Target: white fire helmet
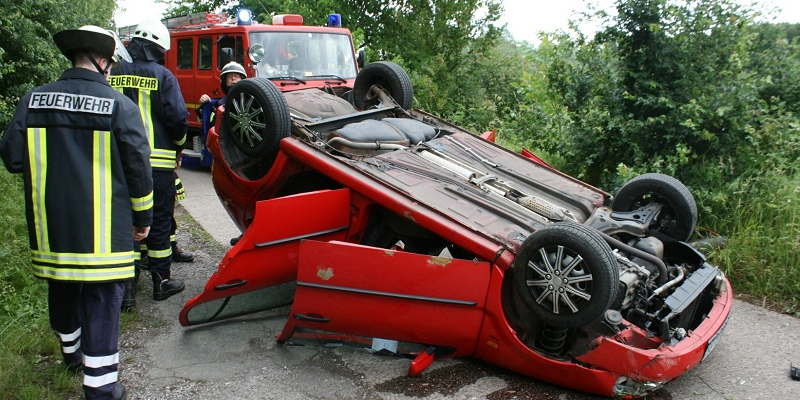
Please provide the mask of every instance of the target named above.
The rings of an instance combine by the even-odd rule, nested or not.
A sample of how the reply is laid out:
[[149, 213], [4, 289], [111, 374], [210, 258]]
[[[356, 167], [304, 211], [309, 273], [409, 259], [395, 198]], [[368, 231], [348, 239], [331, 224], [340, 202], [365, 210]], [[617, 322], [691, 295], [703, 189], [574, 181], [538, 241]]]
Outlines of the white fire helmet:
[[142, 38], [155, 43], [164, 49], [165, 51], [170, 49], [170, 38], [169, 31], [163, 23], [157, 20], [146, 20], [138, 24], [131, 38]]

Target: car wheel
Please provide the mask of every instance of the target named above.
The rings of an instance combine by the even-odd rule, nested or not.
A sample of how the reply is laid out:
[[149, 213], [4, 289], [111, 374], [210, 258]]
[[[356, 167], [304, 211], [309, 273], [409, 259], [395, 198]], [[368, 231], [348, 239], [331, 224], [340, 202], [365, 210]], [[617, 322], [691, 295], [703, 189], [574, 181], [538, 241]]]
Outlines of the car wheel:
[[522, 301], [532, 314], [549, 325], [562, 328], [577, 328], [593, 322], [607, 310], [616, 296], [619, 278], [619, 272], [615, 258], [609, 246], [596, 231], [589, 227], [574, 223], [556, 223], [532, 233], [521, 245], [513, 264], [515, 286]]
[[280, 140], [291, 135], [291, 123], [288, 105], [283, 95], [277, 87], [268, 79], [256, 77], [238, 82], [229, 90], [226, 99], [221, 136], [221, 142], [232, 142], [241, 152], [250, 157], [264, 159], [273, 159], [277, 153]]
[[676, 240], [685, 241], [693, 234], [697, 220], [698, 214], [696, 203], [688, 188], [678, 180], [670, 176], [656, 173], [648, 173], [636, 177], [627, 182], [619, 191], [612, 202], [612, 210], [625, 212], [632, 211], [645, 207], [654, 202], [661, 203], [663, 207], [656, 218], [649, 228], [660, 232]]
[[369, 91], [373, 85], [377, 85], [390, 95], [402, 108], [407, 110], [411, 108], [413, 103], [413, 86], [409, 77], [402, 67], [394, 63], [381, 61], [370, 63], [360, 71], [356, 78], [353, 90], [355, 106], [362, 111], [380, 104], [377, 98], [368, 98]]

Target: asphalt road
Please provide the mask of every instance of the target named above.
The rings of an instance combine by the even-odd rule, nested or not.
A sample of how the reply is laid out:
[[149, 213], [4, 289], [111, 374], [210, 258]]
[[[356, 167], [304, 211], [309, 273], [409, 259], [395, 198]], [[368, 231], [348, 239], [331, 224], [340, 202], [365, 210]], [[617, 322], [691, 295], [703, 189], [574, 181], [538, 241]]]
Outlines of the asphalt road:
[[[187, 198], [179, 204], [215, 241], [216, 251], [205, 252], [202, 244], [193, 244], [199, 257], [195, 265], [180, 266], [178, 270], [187, 277], [187, 290], [173, 301], [154, 303], [145, 301], [142, 308], [168, 321], [153, 340], [136, 341], [130, 368], [143, 368], [141, 379], [148, 384], [133, 391], [132, 398], [342, 399], [543, 399], [581, 399], [594, 398], [513, 374], [473, 360], [438, 360], [418, 378], [405, 377], [409, 360], [374, 355], [362, 348], [335, 343], [305, 343], [301, 346], [278, 345], [273, 338], [281, 330], [289, 309], [281, 309], [200, 327], [182, 328], [177, 325], [177, 314], [186, 300], [199, 293], [221, 257], [219, 253], [230, 247], [229, 239], [240, 234], [215, 195], [209, 171], [184, 169], [179, 173], [187, 191]], [[800, 319], [772, 312], [736, 299], [732, 317], [715, 349], [703, 363], [650, 397], [656, 399], [800, 399], [800, 382], [789, 378], [790, 363], [800, 364]]]

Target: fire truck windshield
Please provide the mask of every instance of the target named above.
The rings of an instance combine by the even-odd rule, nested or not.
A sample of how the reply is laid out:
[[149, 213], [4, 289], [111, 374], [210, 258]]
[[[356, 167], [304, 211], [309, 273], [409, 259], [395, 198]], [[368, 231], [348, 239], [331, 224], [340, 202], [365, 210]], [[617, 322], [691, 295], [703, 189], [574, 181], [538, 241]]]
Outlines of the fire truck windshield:
[[261, 44], [265, 50], [265, 57], [258, 65], [257, 70], [258, 76], [270, 78], [287, 77], [295, 77], [305, 79], [313, 79], [316, 75], [321, 78], [334, 76], [346, 79], [355, 78], [357, 72], [352, 43], [348, 35], [342, 34], [307, 32], [271, 32], [254, 32], [250, 34], [250, 44]]

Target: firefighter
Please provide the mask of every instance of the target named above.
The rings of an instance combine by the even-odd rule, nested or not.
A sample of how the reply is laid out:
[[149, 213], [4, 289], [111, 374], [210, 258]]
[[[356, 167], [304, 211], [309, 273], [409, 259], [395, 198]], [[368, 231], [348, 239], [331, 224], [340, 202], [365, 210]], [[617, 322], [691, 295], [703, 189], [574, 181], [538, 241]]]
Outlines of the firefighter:
[[127, 55], [113, 33], [96, 26], [84, 26], [78, 29], [59, 31], [53, 38], [58, 48], [72, 63], [73, 67], [65, 71], [57, 81], [37, 88], [22, 98], [0, 144], [0, 154], [7, 169], [13, 173], [22, 173], [25, 188], [26, 214], [34, 275], [47, 280], [50, 324], [59, 340], [65, 364], [72, 370], [83, 370], [83, 387], [86, 399], [121, 399], [125, 397], [125, 388], [117, 382], [119, 357], [118, 346], [120, 304], [123, 296], [124, 281], [134, 276], [134, 256], [133, 239], [145, 239], [151, 226], [153, 199], [149, 143], [136, 104], [110, 87], [107, 78], [112, 62]]
[[[153, 222], [150, 233], [144, 243], [147, 249], [148, 268], [152, 279], [154, 300], [161, 301], [183, 291], [185, 286], [182, 280], [171, 276], [172, 251], [170, 242], [171, 222], [174, 211], [176, 192], [174, 178], [174, 170], [179, 152], [186, 139], [187, 123], [186, 118], [188, 114], [176, 77], [162, 65], [165, 53], [170, 47], [170, 34], [162, 22], [154, 21], [144, 21], [137, 25], [127, 49], [133, 59], [133, 63], [121, 63], [120, 67], [112, 72], [111, 86], [121, 91], [139, 105], [141, 116], [150, 142], [152, 174], [154, 190]], [[136, 280], [128, 282], [125, 300], [126, 305], [135, 305]]]
[[[223, 66], [220, 75], [220, 84], [223, 94], [227, 95], [228, 92], [233, 85], [241, 80], [246, 79], [246, 71], [242, 65], [234, 61], [232, 61]], [[200, 107], [195, 110], [198, 116], [202, 118], [202, 105], [205, 103], [210, 102], [214, 110], [220, 105], [225, 105], [225, 97], [218, 99], [211, 99], [208, 94], [203, 94], [199, 100]]]
[[[220, 75], [220, 84], [223, 94], [227, 95], [231, 87], [238, 82], [247, 78], [246, 71], [242, 65], [234, 61], [224, 65]], [[211, 109], [207, 111], [210, 115], [210, 123], [213, 122], [214, 112], [218, 106], [225, 104], [226, 96], [219, 99], [211, 99], [208, 94], [203, 94], [199, 100], [200, 106], [195, 111], [199, 118], [204, 118], [203, 111], [205, 103], [211, 103]], [[237, 237], [230, 239], [231, 246], [235, 245], [241, 239], [241, 234]]]

